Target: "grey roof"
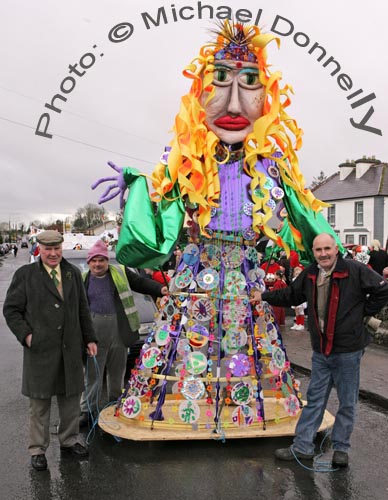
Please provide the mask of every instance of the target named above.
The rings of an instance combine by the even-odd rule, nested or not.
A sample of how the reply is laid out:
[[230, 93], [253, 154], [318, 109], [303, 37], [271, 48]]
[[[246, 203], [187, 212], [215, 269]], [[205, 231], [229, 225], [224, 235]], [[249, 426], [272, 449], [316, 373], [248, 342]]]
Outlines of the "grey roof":
[[314, 196], [319, 199], [325, 201], [330, 201], [346, 199], [371, 197], [378, 196], [388, 196], [388, 164], [384, 164], [372, 165], [369, 169], [361, 178], [357, 179], [355, 170], [348, 175], [344, 180], [340, 181], [340, 171], [327, 178], [325, 182], [313, 190]]

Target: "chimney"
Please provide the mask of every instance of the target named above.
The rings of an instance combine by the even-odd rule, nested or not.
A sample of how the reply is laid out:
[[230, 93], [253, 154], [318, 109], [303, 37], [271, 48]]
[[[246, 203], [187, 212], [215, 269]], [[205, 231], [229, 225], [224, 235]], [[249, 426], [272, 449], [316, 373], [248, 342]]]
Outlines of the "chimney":
[[372, 165], [381, 164], [380, 160], [375, 159], [375, 156], [369, 157], [368, 158], [364, 155], [362, 159], [356, 160], [356, 179], [359, 179], [364, 176], [367, 171], [369, 170]]
[[341, 181], [345, 180], [356, 167], [356, 163], [352, 160], [350, 162], [348, 158], [343, 164], [342, 162], [339, 166], [340, 170], [340, 181]]

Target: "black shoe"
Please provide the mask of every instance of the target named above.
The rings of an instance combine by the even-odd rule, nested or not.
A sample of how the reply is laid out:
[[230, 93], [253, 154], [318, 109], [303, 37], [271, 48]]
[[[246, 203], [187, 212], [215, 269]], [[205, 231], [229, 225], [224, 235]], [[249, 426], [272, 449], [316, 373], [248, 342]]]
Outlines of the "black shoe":
[[310, 460], [312, 460], [314, 456], [313, 454], [305, 454], [297, 451], [290, 448], [282, 448], [284, 449], [279, 449], [275, 450], [275, 457], [279, 459], [279, 460], [290, 461], [295, 460], [295, 457], [299, 459]]
[[348, 454], [347, 452], [335, 450], [333, 454], [332, 461], [333, 466], [342, 467], [347, 467], [348, 465]]
[[81, 458], [83, 457], [87, 457], [89, 454], [88, 449], [79, 443], [75, 443], [74, 445], [68, 447], [64, 446], [60, 447], [61, 451]]
[[89, 416], [88, 412], [82, 412], [79, 418], [79, 428], [86, 427], [89, 425]]
[[31, 458], [31, 464], [34, 469], [38, 471], [46, 470], [47, 468], [47, 462], [46, 458], [44, 454], [39, 454], [37, 455], [33, 455]]

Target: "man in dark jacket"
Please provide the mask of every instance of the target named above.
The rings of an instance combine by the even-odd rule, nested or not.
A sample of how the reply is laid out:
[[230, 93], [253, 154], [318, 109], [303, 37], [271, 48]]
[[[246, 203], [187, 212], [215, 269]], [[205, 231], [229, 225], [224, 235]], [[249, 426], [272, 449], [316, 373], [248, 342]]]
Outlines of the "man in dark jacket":
[[323, 233], [314, 238], [313, 251], [316, 262], [305, 269], [290, 286], [284, 289], [262, 293], [256, 292], [252, 293], [252, 301], [264, 300], [274, 306], [290, 306], [308, 302], [308, 325], [313, 349], [311, 378], [307, 393], [307, 404], [303, 409], [296, 428], [296, 434], [293, 444], [290, 448], [276, 450], [275, 455], [280, 460], [313, 459], [314, 453], [314, 440], [321, 423], [331, 389], [335, 384], [339, 401], [339, 408], [336, 415], [331, 437], [334, 452], [332, 461], [335, 466], [347, 467], [351, 435], [354, 425], [359, 388], [360, 361], [369, 339], [364, 323], [366, 318], [375, 314], [388, 302], [388, 284], [382, 277], [362, 263], [343, 258], [338, 252], [336, 242], [331, 235]]
[[58, 436], [62, 451], [80, 457], [86, 457], [88, 453], [79, 435], [79, 399], [84, 387], [82, 358], [85, 346], [90, 357], [97, 354], [96, 339], [81, 276], [79, 270], [62, 258], [62, 235], [56, 231], [41, 232], [37, 237], [40, 247], [40, 261], [23, 266], [15, 272], [6, 296], [3, 311], [7, 324], [24, 348], [22, 393], [30, 398], [30, 420], [29, 451], [31, 455], [31, 464], [37, 470], [44, 470], [48, 467], [45, 453], [49, 443], [49, 433], [51, 398], [56, 395], [58, 404], [59, 416]]
[[131, 291], [158, 296], [168, 294], [168, 288], [151, 279], [145, 278], [121, 265], [117, 266], [110, 265], [107, 248], [103, 240], [98, 240], [94, 246], [88, 251], [87, 260], [89, 267], [89, 272], [85, 273], [84, 280], [90, 309], [99, 344], [98, 354], [93, 365], [88, 361], [85, 372], [85, 384], [86, 388], [81, 400], [81, 409], [80, 426], [87, 425], [88, 421], [88, 411], [97, 416], [102, 390], [104, 370], [106, 371], [107, 383], [108, 401], [116, 401], [124, 385], [124, 376], [126, 369], [128, 350], [139, 338], [138, 331], [140, 324], [139, 317]]
[[378, 274], [382, 275], [384, 269], [388, 264], [388, 253], [382, 249], [379, 240], [372, 240], [369, 249], [369, 261], [368, 263], [372, 269], [376, 271]]

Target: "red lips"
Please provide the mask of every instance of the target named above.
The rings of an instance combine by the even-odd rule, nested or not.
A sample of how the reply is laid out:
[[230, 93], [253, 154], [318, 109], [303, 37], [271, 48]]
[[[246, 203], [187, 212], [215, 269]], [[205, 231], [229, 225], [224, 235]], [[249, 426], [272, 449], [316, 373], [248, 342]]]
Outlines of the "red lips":
[[250, 122], [245, 117], [241, 116], [234, 117], [226, 115], [226, 116], [221, 117], [214, 121], [214, 124], [218, 127], [228, 130], [241, 130], [245, 128], [250, 125]]

